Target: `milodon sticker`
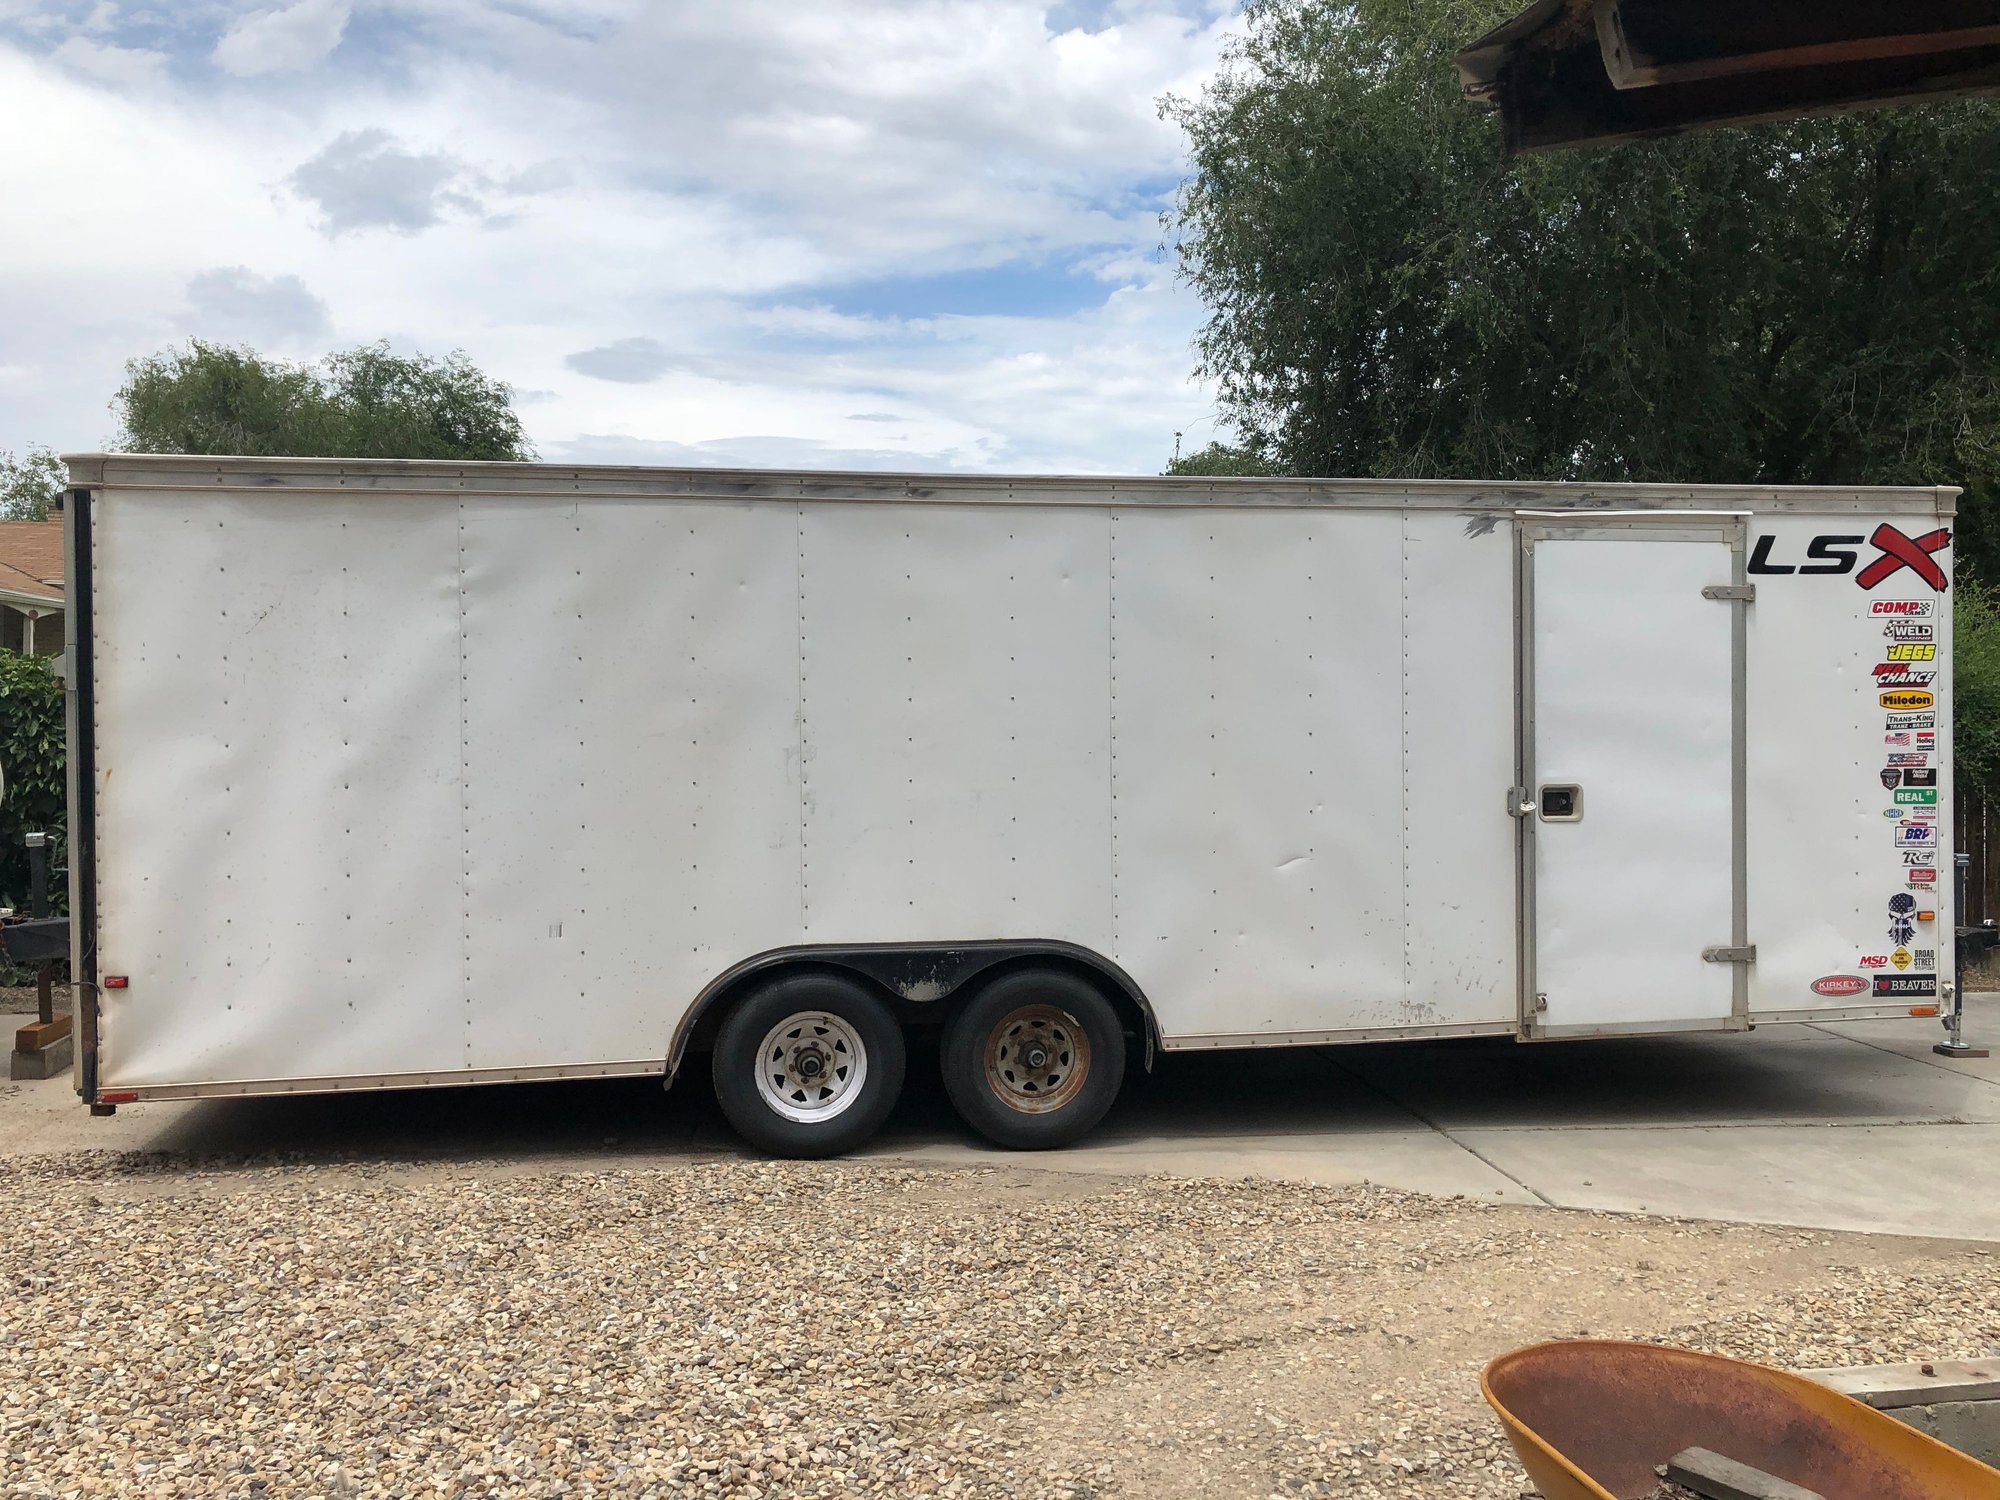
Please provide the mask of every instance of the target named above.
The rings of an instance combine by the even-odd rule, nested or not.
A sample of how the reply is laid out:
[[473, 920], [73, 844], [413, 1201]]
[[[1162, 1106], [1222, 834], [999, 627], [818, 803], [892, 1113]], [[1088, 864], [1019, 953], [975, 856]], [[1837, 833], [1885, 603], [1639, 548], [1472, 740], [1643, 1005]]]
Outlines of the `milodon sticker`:
[[1869, 989], [1869, 981], [1861, 976], [1837, 974], [1825, 976], [1811, 983], [1810, 988], [1814, 994], [1825, 997], [1844, 997], [1862, 994]]
[[1898, 690], [1881, 692], [1877, 701], [1883, 709], [1925, 709], [1935, 707], [1935, 696], [1928, 690]]
[[[1891, 643], [1883, 653], [1890, 662], [1927, 662], [1935, 660], [1936, 652], [1935, 643]], [[1912, 627], [1927, 629], [1929, 627]]]
[[1902, 600], [1878, 599], [1870, 601], [1869, 613], [1875, 617], [1929, 618], [1935, 614], [1935, 601], [1930, 599]]
[[1935, 805], [1939, 794], [1935, 788], [1898, 787], [1893, 794], [1897, 804], [1914, 804]]
[[1886, 998], [1921, 997], [1934, 996], [1936, 992], [1936, 975], [1888, 975], [1876, 975], [1873, 982], [1875, 996]]

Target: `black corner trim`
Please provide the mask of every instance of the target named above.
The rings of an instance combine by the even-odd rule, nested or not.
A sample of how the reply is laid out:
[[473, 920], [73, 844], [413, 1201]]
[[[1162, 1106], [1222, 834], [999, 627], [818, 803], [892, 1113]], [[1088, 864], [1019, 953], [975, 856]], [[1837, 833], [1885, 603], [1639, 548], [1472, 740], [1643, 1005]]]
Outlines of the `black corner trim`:
[[73, 978], [78, 988], [77, 1092], [95, 1106], [98, 1080], [98, 1004], [96, 795], [97, 779], [95, 732], [93, 553], [93, 492], [87, 487], [68, 490], [67, 522], [71, 529], [71, 560], [67, 568], [69, 656], [66, 666], [74, 708], [75, 743], [70, 746], [75, 790], [74, 804], [69, 808], [69, 846], [77, 893], [71, 916]]

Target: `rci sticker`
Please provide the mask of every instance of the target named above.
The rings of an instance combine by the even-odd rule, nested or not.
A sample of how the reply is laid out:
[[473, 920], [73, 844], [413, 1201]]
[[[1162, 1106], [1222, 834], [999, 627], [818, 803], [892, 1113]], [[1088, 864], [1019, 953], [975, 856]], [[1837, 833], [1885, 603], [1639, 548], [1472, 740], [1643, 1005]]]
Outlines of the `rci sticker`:
[[1935, 706], [1935, 696], [1930, 691], [1918, 690], [1899, 690], [1879, 693], [1878, 703], [1882, 708], [1892, 710], [1928, 709]]
[[1923, 662], [1934, 661], [1936, 654], [1936, 644], [1901, 643], [1889, 645], [1884, 654], [1890, 662]]
[[1911, 849], [1902, 852], [1902, 859], [1905, 867], [1925, 867], [1934, 865], [1936, 856], [1935, 851]]
[[1897, 789], [1894, 794], [1895, 801], [1900, 805], [1935, 805], [1939, 794], [1935, 788], [1915, 788], [1903, 787]]
[[1927, 599], [1913, 600], [1895, 600], [1879, 599], [1870, 601], [1870, 615], [1879, 617], [1888, 616], [1911, 618], [1929, 618], [1935, 613], [1935, 601]]

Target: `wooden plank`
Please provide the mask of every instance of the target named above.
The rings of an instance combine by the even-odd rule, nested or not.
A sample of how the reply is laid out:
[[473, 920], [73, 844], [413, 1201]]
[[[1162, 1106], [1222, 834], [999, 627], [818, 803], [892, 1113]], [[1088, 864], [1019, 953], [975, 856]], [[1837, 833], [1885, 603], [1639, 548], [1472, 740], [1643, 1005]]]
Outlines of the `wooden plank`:
[[25, 1053], [37, 1052], [69, 1035], [73, 1021], [69, 1014], [57, 1015], [51, 1022], [34, 1022], [17, 1029], [15, 1036], [15, 1051]]
[[1668, 1461], [1665, 1476], [1669, 1481], [1710, 1500], [1825, 1500], [1825, 1496], [1703, 1448], [1696, 1447], [1684, 1450]]
[[1811, 1379], [1881, 1410], [1940, 1403], [2000, 1400], [2000, 1360], [1985, 1359], [1816, 1369], [1799, 1372]]

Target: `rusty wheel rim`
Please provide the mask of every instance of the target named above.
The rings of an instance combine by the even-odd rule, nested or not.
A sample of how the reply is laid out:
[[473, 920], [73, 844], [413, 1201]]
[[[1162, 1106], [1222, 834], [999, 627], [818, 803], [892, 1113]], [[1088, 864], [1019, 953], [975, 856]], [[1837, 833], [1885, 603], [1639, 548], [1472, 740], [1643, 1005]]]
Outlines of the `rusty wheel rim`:
[[1039, 1004], [1020, 1008], [1007, 1014], [989, 1031], [984, 1054], [984, 1072], [989, 1089], [1007, 1106], [1022, 1113], [1043, 1113], [1059, 1109], [1073, 1100], [1086, 1083], [1092, 1063], [1088, 1035], [1075, 1017], [1053, 1005]]

